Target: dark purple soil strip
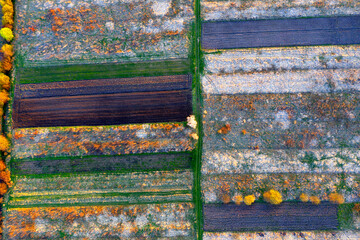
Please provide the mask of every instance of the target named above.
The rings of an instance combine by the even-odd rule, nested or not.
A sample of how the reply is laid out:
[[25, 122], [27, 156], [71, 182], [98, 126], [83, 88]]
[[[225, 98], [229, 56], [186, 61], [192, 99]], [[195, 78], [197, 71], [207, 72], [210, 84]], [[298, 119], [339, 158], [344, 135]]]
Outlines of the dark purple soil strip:
[[191, 106], [192, 99], [191, 88], [187, 90], [161, 91], [153, 92], [140, 92], [92, 95], [52, 97], [42, 98], [16, 99], [14, 103], [13, 124], [13, 128], [26, 127], [74, 126], [89, 125], [87, 126], [104, 125], [110, 125], [134, 123], [149, 123], [156, 122], [185, 121], [187, 116], [192, 113]]
[[127, 78], [105, 79], [84, 80], [76, 81], [54, 82], [31, 84], [24, 84], [16, 85], [15, 92], [15, 97], [24, 99], [25, 98], [35, 98], [50, 97], [71, 96], [88, 95], [105, 94], [124, 93], [133, 92], [143, 92], [166, 91], [175, 90], [190, 89], [192, 80], [190, 75], [173, 75], [171, 76], [141, 77]]
[[337, 205], [326, 202], [316, 205], [310, 203], [290, 202], [285, 202], [278, 205], [272, 205], [264, 203], [256, 203], [250, 206], [230, 204], [204, 204], [204, 231], [214, 231], [218, 232], [229, 231], [256, 231], [273, 230], [296, 231], [319, 230], [334, 230], [338, 228], [337, 211]]
[[87, 172], [123, 171], [132, 170], [164, 170], [187, 169], [191, 168], [191, 153], [174, 153], [170, 154], [133, 155], [109, 156], [95, 157], [73, 158], [51, 159], [41, 159], [22, 161], [12, 161], [12, 172], [19, 175], [36, 174], [49, 174], [64, 173]]
[[294, 19], [262, 20], [240, 21], [212, 22], [206, 22], [202, 24], [202, 49], [227, 49], [236, 48], [259, 47], [294, 46], [323, 45], [337, 45], [356, 44], [360, 43], [360, 16], [349, 16], [347, 17], [308, 18]]

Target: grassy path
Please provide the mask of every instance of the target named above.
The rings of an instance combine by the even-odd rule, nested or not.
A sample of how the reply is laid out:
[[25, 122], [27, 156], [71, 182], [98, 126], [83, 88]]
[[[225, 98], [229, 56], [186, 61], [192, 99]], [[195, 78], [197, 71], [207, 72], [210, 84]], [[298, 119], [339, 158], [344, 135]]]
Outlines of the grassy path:
[[199, 133], [199, 139], [197, 147], [194, 155], [195, 159], [194, 176], [194, 196], [196, 213], [197, 231], [197, 237], [201, 240], [203, 237], [203, 218], [202, 209], [201, 186], [201, 169], [202, 147], [203, 132], [202, 129], [202, 116], [201, 112], [202, 106], [202, 94], [200, 78], [201, 66], [201, 54], [200, 49], [201, 31], [200, 0], [195, 0], [195, 52], [194, 50], [195, 58], [195, 74], [194, 79], [195, 83], [196, 99], [195, 98], [196, 105], [194, 111], [197, 120]]

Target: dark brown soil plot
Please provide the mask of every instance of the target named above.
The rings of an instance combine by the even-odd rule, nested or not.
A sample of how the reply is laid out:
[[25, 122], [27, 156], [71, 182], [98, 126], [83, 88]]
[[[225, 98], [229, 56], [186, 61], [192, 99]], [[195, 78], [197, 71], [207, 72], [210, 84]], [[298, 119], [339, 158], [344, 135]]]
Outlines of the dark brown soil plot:
[[228, 49], [235, 48], [258, 47], [293, 46], [324, 45], [335, 45], [356, 44], [360, 43], [360, 16], [349, 16], [347, 17], [308, 18], [296, 19], [262, 20], [240, 21], [216, 22], [206, 22], [202, 24], [202, 49]]
[[140, 155], [132, 155], [110, 156], [95, 157], [73, 158], [32, 160], [22, 161], [16, 161], [12, 163], [13, 172], [20, 175], [33, 174], [48, 174], [63, 173], [86, 172], [122, 171], [131, 170], [164, 170], [187, 169], [191, 167], [191, 153], [175, 153], [173, 154], [162, 154]]
[[204, 204], [204, 231], [252, 231], [275, 230], [303, 231], [304, 230], [334, 230], [338, 228], [337, 211], [337, 205], [328, 203], [322, 203], [319, 205], [308, 203], [285, 202], [278, 205], [273, 205], [262, 203], [256, 203], [250, 206], [242, 205], [238, 206], [234, 204]]
[[39, 84], [38, 89], [36, 84], [20, 86], [21, 99], [15, 98], [14, 106], [13, 127], [45, 127], [52, 126], [107, 125], [137, 123], [166, 122], [171, 121], [185, 121], [187, 116], [191, 115], [191, 77], [184, 75], [177, 76], [172, 76], [162, 77], [158, 79], [150, 78], [118, 79], [102, 80], [91, 80], [88, 85], [83, 81], [79, 81], [79, 85], [75, 82], [61, 83], [47, 83]]

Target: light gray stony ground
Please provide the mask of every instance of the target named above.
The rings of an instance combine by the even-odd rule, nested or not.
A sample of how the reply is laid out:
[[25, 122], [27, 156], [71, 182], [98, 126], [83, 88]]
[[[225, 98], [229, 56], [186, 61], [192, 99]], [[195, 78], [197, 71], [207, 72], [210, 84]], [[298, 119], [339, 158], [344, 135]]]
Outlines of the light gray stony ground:
[[310, 172], [319, 173], [339, 173], [343, 172], [347, 173], [360, 174], [360, 151], [357, 149], [329, 149], [295, 150], [257, 150], [239, 149], [231, 151], [219, 151], [205, 152], [203, 155], [202, 174], [220, 173], [224, 174], [229, 173], [233, 173], [237, 174], [244, 173], [285, 173], [283, 172], [300, 173]]
[[205, 75], [202, 79], [204, 93], [208, 94], [233, 94], [242, 93], [246, 94], [259, 93], [300, 93], [309, 92], [326, 93], [336, 91], [360, 91], [360, 81], [358, 77], [360, 74], [360, 69], [325, 69], [323, 70], [308, 70], [304, 71], [300, 70], [294, 71], [281, 71], [261, 73], [222, 75]]
[[356, 15], [360, 13], [360, 2], [356, 0], [224, 0], [204, 0], [201, 2], [202, 12], [202, 18], [207, 21], [212, 20], [259, 19], [278, 18], [310, 17], [323, 16]]
[[190, 44], [189, 33], [191, 24], [194, 19], [193, 2], [186, 0], [164, 0], [158, 1], [136, 0], [98, 0], [94, 1], [90, 0], [59, 1], [51, 0], [35, 0], [30, 3], [23, 1], [17, 1], [16, 5], [17, 21], [17, 43], [19, 63], [28, 66], [37, 66], [73, 63], [96, 63], [136, 61], [175, 58], [188, 58]]
[[302, 69], [323, 69], [327, 68], [332, 69], [341, 69], [360, 68], [360, 45], [348, 45], [346, 46], [317, 46], [295, 47], [256, 48], [248, 49], [239, 49], [222, 51], [221, 53], [212, 53], [210, 52], [204, 55], [205, 67], [205, 74], [220, 74], [243, 73], [248, 73], [262, 71], [280, 71]]
[[209, 53], [204, 56], [205, 65], [204, 74], [202, 80], [203, 89], [205, 93], [214, 94], [233, 94], [240, 93], [244, 94], [261, 93], [290, 93], [313, 92], [356, 91], [360, 91], [360, 46], [356, 45], [348, 46], [326, 46], [294, 47], [268, 48], [242, 49], [222, 51], [221, 53]]

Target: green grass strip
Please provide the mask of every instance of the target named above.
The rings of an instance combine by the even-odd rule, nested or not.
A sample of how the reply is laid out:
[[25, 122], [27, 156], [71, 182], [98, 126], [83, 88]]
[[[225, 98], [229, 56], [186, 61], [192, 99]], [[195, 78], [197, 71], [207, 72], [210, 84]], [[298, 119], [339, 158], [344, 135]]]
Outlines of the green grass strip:
[[354, 203], [349, 203], [347, 204], [340, 204], [338, 207], [338, 215], [339, 229], [343, 230], [346, 229], [354, 229], [354, 223], [353, 214], [352, 210], [354, 206]]
[[99, 197], [105, 197], [125, 196], [129, 197], [136, 196], [162, 196], [178, 194], [189, 194], [192, 192], [189, 190], [172, 190], [174, 191], [170, 191], [148, 192], [118, 192], [98, 193], [76, 194], [72, 194], [66, 195], [62, 194], [52, 195], [38, 195], [24, 196], [11, 198], [10, 201], [13, 200], [16, 202], [18, 201], [31, 200], [37, 200], [66, 199], [70, 198], [75, 199], [79, 198], [79, 199]]
[[[106, 170], [100, 171], [94, 171], [72, 172], [51, 173], [29, 174], [17, 174], [18, 170], [14, 169], [14, 167], [16, 163], [11, 163], [12, 168], [13, 179], [21, 178], [25, 177], [29, 179], [33, 178], [36, 179], [45, 179], [50, 178], [67, 177], [88, 176], [90, 177], [95, 175], [102, 174], [116, 175], [119, 174], [131, 174], [142, 173], [147, 174], [145, 173], [162, 172], [171, 172], [174, 174], [174, 178], [176, 177], [176, 173], [173, 171], [176, 170], [181, 172], [185, 172], [189, 171], [192, 172], [192, 168], [181, 168], [171, 169], [167, 168], [161, 169], [127, 169], [123, 170], [105, 171]], [[44, 159], [44, 161], [51, 161], [51, 159]]]
[[201, 169], [202, 147], [203, 136], [202, 115], [202, 108], [203, 104], [202, 97], [201, 85], [200, 76], [203, 66], [202, 55], [200, 50], [201, 44], [201, 17], [200, 13], [201, 7], [200, 0], [195, 0], [195, 31], [194, 48], [193, 53], [195, 56], [195, 74], [194, 78], [195, 84], [195, 101], [194, 111], [198, 125], [198, 132], [199, 138], [197, 146], [194, 152], [194, 160], [195, 158], [194, 167], [194, 196], [196, 216], [196, 223], [197, 239], [202, 240], [203, 238], [203, 220], [201, 190]]
[[42, 203], [42, 204], [24, 205], [23, 206], [19, 205], [17, 206], [8, 204], [7, 206], [6, 204], [6, 209], [20, 208], [39, 207], [70, 207], [91, 206], [103, 206], [130, 205], [144, 205], [157, 204], [178, 203], [191, 203], [194, 201], [185, 201], [171, 200], [167, 200], [165, 201], [155, 201], [141, 202], [135, 203], [131, 202], [94, 202], [88, 203], [84, 202], [78, 203], [74, 203], [54, 204], [46, 204]]
[[51, 82], [95, 79], [118, 78], [145, 76], [174, 75], [190, 73], [190, 63], [189, 59], [176, 59], [172, 60], [139, 62], [126, 63], [118, 64], [120, 63], [104, 64], [88, 64], [74, 65], [60, 66], [38, 67], [30, 67], [18, 69], [17, 78], [20, 84]]
[[[127, 155], [101, 156], [68, 157], [31, 158], [29, 159], [14, 159], [11, 164], [13, 174], [20, 176], [30, 176], [36, 178], [51, 177], [52, 175], [59, 176], [65, 176], [62, 174], [74, 174], [76, 175], [84, 173], [119, 173], [142, 172], [164, 171], [190, 169], [191, 152], [176, 152], [172, 153], [132, 154]], [[98, 162], [102, 162], [102, 167], [98, 167]], [[22, 164], [27, 164], [23, 166]]]
[[96, 155], [76, 156], [62, 156], [56, 157], [52, 156], [46, 157], [23, 158], [13, 158], [13, 161], [18, 162], [39, 161], [63, 160], [72, 159], [77, 159], [82, 158], [80, 159], [95, 158], [100, 158], [121, 157], [142, 156], [156, 156], [177, 155], [183, 155], [188, 153], [192, 153], [188, 151], [182, 151], [178, 152], [172, 151], [168, 151], [170, 152], [142, 153], [129, 154], [115, 155]]

